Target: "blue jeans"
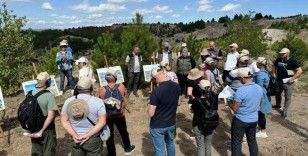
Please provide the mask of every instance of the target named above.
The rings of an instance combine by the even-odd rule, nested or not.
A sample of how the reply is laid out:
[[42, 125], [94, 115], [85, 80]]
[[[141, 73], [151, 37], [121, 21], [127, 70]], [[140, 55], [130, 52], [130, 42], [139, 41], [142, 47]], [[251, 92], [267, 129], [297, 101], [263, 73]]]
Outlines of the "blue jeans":
[[249, 148], [250, 156], [258, 156], [258, 147], [256, 139], [256, 130], [257, 122], [247, 123], [243, 122], [235, 117], [234, 116], [231, 125], [231, 146], [232, 156], [241, 156], [242, 154], [242, 141], [245, 133], [246, 135], [247, 141]]
[[66, 77], [68, 82], [69, 88], [70, 89], [74, 89], [75, 85], [73, 81], [72, 73], [72, 69], [68, 70], [59, 70], [60, 76], [60, 91], [63, 91], [64, 89], [64, 85], [65, 77]]
[[175, 156], [175, 146], [174, 142], [175, 134], [175, 124], [174, 126], [163, 128], [150, 128], [150, 135], [151, 133], [152, 140], [154, 147], [154, 155], [157, 156], [164, 156], [165, 154], [165, 145], [166, 143], [167, 151], [167, 155], [170, 156]]

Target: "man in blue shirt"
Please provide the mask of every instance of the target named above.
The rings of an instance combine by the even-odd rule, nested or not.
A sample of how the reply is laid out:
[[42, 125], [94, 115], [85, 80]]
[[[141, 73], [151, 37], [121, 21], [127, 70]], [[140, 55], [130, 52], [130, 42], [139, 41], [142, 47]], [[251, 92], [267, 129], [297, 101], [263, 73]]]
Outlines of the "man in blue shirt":
[[167, 148], [167, 156], [175, 156], [175, 147], [174, 143], [176, 118], [176, 112], [181, 92], [180, 86], [176, 83], [169, 80], [165, 75], [162, 69], [156, 67], [152, 72], [152, 76], [156, 81], [159, 86], [155, 88], [151, 94], [150, 98], [150, 102], [148, 105], [148, 113], [151, 119], [150, 122], [150, 132], [154, 146], [154, 150], [155, 156], [165, 156], [165, 143]]
[[263, 94], [262, 88], [258, 85], [252, 82], [252, 75], [250, 69], [247, 67], [237, 69], [240, 80], [243, 84], [236, 92], [233, 99], [229, 103], [230, 108], [234, 111], [234, 116], [231, 125], [231, 146], [232, 156], [238, 156], [242, 155], [241, 150], [242, 146], [241, 144], [245, 132], [249, 148], [250, 156], [258, 156], [258, 146], [256, 140], [256, 129], [258, 118], [258, 113]]

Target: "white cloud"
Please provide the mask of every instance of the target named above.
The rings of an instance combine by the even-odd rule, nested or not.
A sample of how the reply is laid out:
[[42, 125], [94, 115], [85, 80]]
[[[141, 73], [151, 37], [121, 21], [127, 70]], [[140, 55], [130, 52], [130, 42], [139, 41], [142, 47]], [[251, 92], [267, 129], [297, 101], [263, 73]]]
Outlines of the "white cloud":
[[188, 11], [192, 9], [187, 5], [185, 5], [183, 9], [184, 11]]
[[213, 6], [211, 5], [212, 1], [213, 0], [199, 0], [198, 2], [199, 6], [197, 10], [197, 11], [202, 12], [212, 12], [213, 10]]
[[158, 15], [154, 17], [157, 19], [159, 19], [164, 18], [162, 16]]
[[87, 17], [90, 19], [94, 19], [102, 17], [102, 14], [92, 14]]
[[72, 16], [62, 15], [57, 17], [58, 19], [69, 20], [77, 20], [78, 19], [77, 16]]
[[154, 7], [150, 9], [146, 9], [136, 10], [132, 13], [135, 14], [137, 12], [143, 14], [150, 14], [155, 13], [159, 14], [160, 13], [171, 13], [174, 11], [168, 7], [170, 6], [165, 6], [158, 5], [154, 6]]
[[219, 10], [222, 11], [227, 12], [230, 11], [234, 11], [235, 12], [240, 9], [241, 5], [239, 4], [227, 3], [229, 4], [227, 4]]
[[78, 11], [91, 13], [106, 12], [118, 12], [126, 9], [125, 5], [120, 5], [108, 3], [102, 3], [98, 5], [94, 5], [92, 6], [89, 4], [87, 0], [86, 0], [81, 3], [73, 6], [72, 9], [73, 10]]
[[173, 14], [172, 17], [176, 18], [180, 17], [180, 14]]
[[135, 2], [139, 2], [137, 3], [142, 2], [146, 2], [149, 0], [107, 0], [107, 2], [114, 3], [122, 3]]
[[[15, 2], [13, 1], [18, 2], [34, 2], [39, 0], [7, 0], [8, 1], [12, 1]], [[3, 1], [0, 1], [1, 2], [6, 0], [2, 0]]]
[[49, 2], [46, 2], [44, 3], [40, 6], [44, 9], [49, 10], [53, 10], [53, 8]]

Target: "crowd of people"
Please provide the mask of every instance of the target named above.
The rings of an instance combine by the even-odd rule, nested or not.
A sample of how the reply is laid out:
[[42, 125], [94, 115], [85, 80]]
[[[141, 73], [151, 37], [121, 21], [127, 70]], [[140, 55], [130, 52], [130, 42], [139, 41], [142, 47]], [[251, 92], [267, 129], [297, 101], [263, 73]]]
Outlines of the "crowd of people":
[[[279, 56], [274, 63], [274, 74], [270, 73], [267, 68], [268, 60], [262, 55], [255, 60], [251, 57], [249, 50], [244, 49], [238, 51], [239, 47], [235, 42], [229, 45], [229, 51], [226, 55], [225, 62], [223, 53], [212, 40], [207, 48], [203, 48], [200, 54], [201, 63], [197, 64], [184, 42], [176, 60], [174, 60], [170, 44], [166, 42], [162, 43], [162, 47], [155, 57], [160, 66], [151, 71], [152, 81], [156, 84], [150, 95], [147, 111], [150, 121], [149, 130], [152, 141], [155, 156], [162, 156], [166, 154], [170, 156], [176, 156], [174, 140], [176, 136], [176, 121], [176, 117], [177, 107], [184, 102], [184, 98], [188, 99], [187, 105], [192, 115], [192, 126], [199, 156], [210, 156], [213, 134], [219, 123], [218, 98], [224, 87], [229, 86], [235, 94], [224, 99], [225, 104], [233, 115], [230, 132], [231, 136], [231, 151], [233, 156], [238, 156], [242, 154], [242, 142], [245, 134], [248, 143], [250, 155], [255, 156], [259, 155], [256, 137], [264, 138], [268, 137], [266, 130], [266, 115], [272, 111], [272, 107], [280, 109], [282, 118], [287, 118], [291, 100], [294, 83], [303, 72], [297, 61], [290, 57], [290, 49], [284, 48], [279, 52]], [[67, 41], [60, 41], [60, 50], [56, 56], [56, 61], [60, 75], [60, 90], [62, 95], [64, 88], [64, 81], [66, 76], [68, 83], [68, 87], [72, 93], [72, 97], [66, 99], [61, 111], [61, 124], [72, 138], [71, 156], [94, 155], [103, 155], [102, 148], [103, 144], [106, 140], [108, 156], [116, 156], [116, 151], [114, 139], [114, 124], [117, 128], [121, 137], [125, 154], [130, 154], [135, 150], [135, 146], [131, 143], [127, 127], [125, 113], [127, 109], [128, 97], [133, 92], [134, 96], [139, 97], [137, 90], [139, 86], [143, 61], [139, 46], [132, 47], [132, 52], [127, 56], [125, 61], [128, 72], [128, 79], [126, 87], [122, 84], [116, 84], [117, 78], [116, 72], [108, 68], [105, 78], [107, 85], [98, 89], [98, 97], [93, 95], [95, 80], [94, 75], [86, 57], [82, 57], [74, 61], [72, 51]], [[47, 72], [42, 72], [37, 77], [38, 83], [35, 90], [30, 92], [36, 99], [45, 117], [41, 128], [36, 131], [30, 131], [24, 134], [32, 139], [32, 155], [44, 156], [55, 155], [56, 140], [55, 123], [55, 113], [57, 109], [55, 98], [50, 92], [44, 92], [50, 85], [51, 78]], [[72, 71], [74, 62], [80, 67], [77, 85], [73, 82]], [[270, 93], [269, 89], [274, 82], [278, 93]], [[283, 91], [285, 96], [284, 107], [281, 107], [281, 95]], [[271, 105], [271, 96], [276, 96], [276, 105]]]

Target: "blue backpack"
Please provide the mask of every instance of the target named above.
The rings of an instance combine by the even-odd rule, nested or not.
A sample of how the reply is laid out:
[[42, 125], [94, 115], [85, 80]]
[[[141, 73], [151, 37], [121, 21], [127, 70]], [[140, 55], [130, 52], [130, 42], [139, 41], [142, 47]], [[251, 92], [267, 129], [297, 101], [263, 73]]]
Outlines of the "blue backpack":
[[105, 99], [109, 98], [111, 97], [116, 99], [120, 101], [121, 101], [120, 108], [119, 110], [116, 106], [111, 105], [107, 103], [105, 103], [107, 116], [115, 116], [123, 114], [121, 112], [123, 100], [123, 97], [120, 92], [118, 88], [119, 86], [119, 84], [117, 84], [112, 88], [111, 88], [108, 86], [104, 86], [104, 87], [106, 91], [104, 98]]

